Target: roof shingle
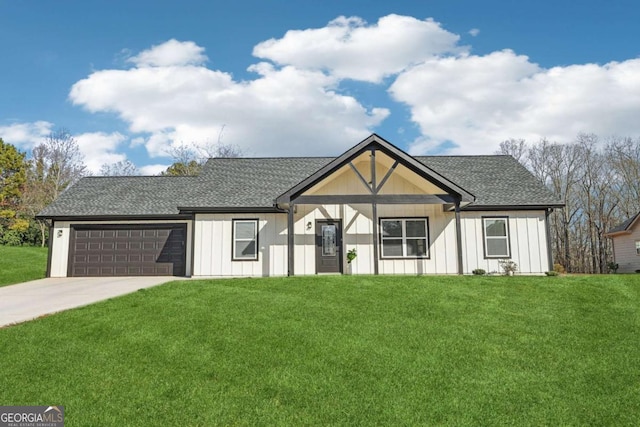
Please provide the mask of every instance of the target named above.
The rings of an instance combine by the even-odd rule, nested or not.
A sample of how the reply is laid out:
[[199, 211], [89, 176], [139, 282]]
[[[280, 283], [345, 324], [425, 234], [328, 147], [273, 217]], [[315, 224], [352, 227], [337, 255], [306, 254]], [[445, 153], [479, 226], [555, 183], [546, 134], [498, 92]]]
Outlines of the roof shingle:
[[[40, 213], [40, 217], [177, 215], [178, 207], [203, 208], [268, 208], [273, 206], [274, 199], [334, 159], [330, 157], [313, 157], [309, 158], [215, 158], [208, 161], [199, 177], [88, 177], [80, 180]], [[416, 156], [417, 160], [476, 196], [473, 207], [526, 206], [556, 206], [561, 204], [548, 189], [533, 177], [531, 173], [510, 156]]]

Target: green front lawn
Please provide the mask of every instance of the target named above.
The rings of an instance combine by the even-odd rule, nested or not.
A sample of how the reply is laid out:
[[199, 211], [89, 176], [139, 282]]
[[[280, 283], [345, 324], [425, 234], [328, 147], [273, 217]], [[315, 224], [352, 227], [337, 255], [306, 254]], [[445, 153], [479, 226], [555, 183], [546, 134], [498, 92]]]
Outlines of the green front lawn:
[[343, 276], [266, 279], [243, 279], [176, 282], [16, 326], [0, 329], [0, 402], [4, 405], [65, 405], [67, 425], [499, 425], [640, 425], [640, 275], [562, 277], [353, 277]]
[[37, 279], [44, 278], [46, 274], [47, 252], [47, 248], [22, 246], [4, 246], [0, 245], [0, 286], [3, 286]]

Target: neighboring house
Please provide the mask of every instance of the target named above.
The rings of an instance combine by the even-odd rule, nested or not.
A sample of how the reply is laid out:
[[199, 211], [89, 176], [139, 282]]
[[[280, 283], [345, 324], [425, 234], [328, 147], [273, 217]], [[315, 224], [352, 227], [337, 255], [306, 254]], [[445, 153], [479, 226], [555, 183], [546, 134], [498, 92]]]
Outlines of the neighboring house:
[[346, 272], [346, 252], [355, 248], [358, 254], [350, 269], [353, 274], [470, 274], [473, 270], [500, 271], [499, 259], [515, 260], [522, 274], [539, 274], [552, 269], [548, 217], [551, 210], [562, 206], [554, 196], [511, 156], [411, 156], [374, 134], [336, 158], [211, 158], [198, 177], [85, 177], [38, 215], [51, 221], [50, 245], [48, 274], [53, 277], [115, 275], [239, 276], [280, 276]]
[[640, 270], [640, 211], [636, 215], [605, 233], [605, 237], [611, 237], [613, 244], [614, 262], [619, 265], [618, 272], [623, 273], [631, 273]]

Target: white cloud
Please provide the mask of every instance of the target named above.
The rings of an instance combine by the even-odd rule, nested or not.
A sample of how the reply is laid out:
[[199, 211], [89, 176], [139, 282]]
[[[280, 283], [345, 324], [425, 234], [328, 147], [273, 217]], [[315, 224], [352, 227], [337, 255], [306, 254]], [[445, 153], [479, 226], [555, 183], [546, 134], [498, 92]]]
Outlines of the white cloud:
[[439, 24], [431, 19], [421, 20], [411, 17], [392, 14], [379, 19], [376, 24], [368, 25], [359, 17], [340, 17], [330, 22], [326, 27], [306, 30], [290, 30], [281, 39], [271, 39], [256, 45], [252, 53], [259, 58], [268, 59], [282, 65], [292, 65], [298, 68], [317, 70], [327, 70], [336, 77], [379, 83], [384, 77], [395, 74], [414, 64], [420, 63], [432, 57], [452, 53], [459, 53], [467, 49], [456, 45], [460, 37], [443, 29]]
[[84, 155], [87, 169], [93, 173], [97, 173], [103, 164], [110, 164], [125, 160], [127, 155], [114, 151], [126, 140], [125, 136], [117, 132], [111, 133], [95, 132], [74, 135], [81, 153]]
[[149, 49], [141, 52], [137, 55], [130, 57], [127, 61], [133, 63], [139, 67], [152, 67], [154, 66], [161, 67], [191, 65], [199, 65], [207, 61], [207, 57], [204, 54], [204, 48], [197, 46], [194, 42], [190, 41], [183, 42], [172, 39], [159, 45], [156, 45]]
[[474, 37], [478, 36], [480, 32], [480, 30], [476, 28], [472, 28], [474, 29], [469, 30], [468, 34]]
[[162, 172], [166, 170], [170, 165], [171, 164], [149, 164], [151, 165], [147, 165], [139, 167], [138, 170], [139, 171], [141, 175], [158, 175]]
[[[94, 72], [72, 86], [69, 97], [73, 103], [91, 112], [111, 112], [130, 126], [132, 148], [143, 144], [152, 157], [165, 157], [169, 146], [215, 141], [224, 125], [223, 142], [239, 146], [247, 155], [274, 156], [338, 154], [376, 129], [389, 114], [389, 109], [363, 105], [357, 98], [341, 93], [341, 83], [346, 79], [370, 82], [388, 91], [392, 99], [407, 106], [422, 135], [409, 147], [412, 153], [436, 152], [443, 147], [458, 145], [451, 151], [465, 154], [494, 152], [500, 141], [509, 138], [525, 138], [533, 142], [541, 137], [568, 142], [580, 131], [593, 132], [603, 135], [635, 135], [640, 133], [640, 58], [602, 65], [590, 64], [543, 68], [525, 56], [509, 50], [496, 51], [485, 55], [471, 55], [468, 48], [459, 45], [460, 36], [445, 30], [437, 21], [389, 14], [371, 25], [356, 17], [336, 19], [323, 28], [289, 31], [281, 38], [268, 40], [255, 46], [253, 54], [264, 60], [248, 68], [256, 77], [240, 81], [226, 71], [207, 68], [204, 49], [193, 42], [170, 40], [131, 57], [132, 68], [124, 70], [109, 69]], [[119, 157], [114, 145], [105, 152]], [[468, 33], [475, 38], [480, 32], [475, 27]]]
[[[151, 156], [165, 156], [169, 146], [184, 143], [203, 143], [216, 139], [221, 128], [225, 125], [224, 143], [235, 144], [250, 155], [287, 155], [338, 154], [356, 141], [365, 137], [388, 115], [388, 110], [381, 108], [365, 108], [355, 98], [335, 92], [340, 80], [316, 70], [304, 70], [290, 66], [278, 68], [266, 63], [259, 63], [249, 68], [258, 75], [254, 80], [237, 81], [228, 73], [193, 65], [173, 66], [137, 67], [127, 70], [109, 70], [97, 71], [72, 86], [70, 100], [92, 112], [114, 112], [129, 125], [131, 132], [146, 134], [144, 143]], [[162, 45], [152, 48], [162, 50]]]
[[461, 154], [490, 153], [496, 149], [500, 141], [509, 138], [524, 138], [534, 142], [543, 137], [562, 142], [570, 141], [580, 132], [593, 132], [604, 136], [613, 134], [632, 135], [640, 133], [640, 124], [637, 119], [637, 113], [640, 109], [640, 59], [602, 65], [590, 64], [543, 69], [526, 57], [506, 50], [483, 56], [463, 56], [430, 60], [401, 74], [391, 86], [389, 90], [393, 98], [410, 106], [413, 121], [419, 125], [422, 135], [411, 148], [412, 153], [430, 152], [449, 140], [460, 147], [452, 152]]
[[43, 141], [44, 138], [52, 132], [54, 126], [52, 123], [45, 121], [35, 121], [37, 122], [21, 123], [15, 123], [4, 126], [0, 126], [0, 138], [2, 138], [4, 142], [9, 143], [17, 147], [23, 151], [29, 151], [34, 147]]

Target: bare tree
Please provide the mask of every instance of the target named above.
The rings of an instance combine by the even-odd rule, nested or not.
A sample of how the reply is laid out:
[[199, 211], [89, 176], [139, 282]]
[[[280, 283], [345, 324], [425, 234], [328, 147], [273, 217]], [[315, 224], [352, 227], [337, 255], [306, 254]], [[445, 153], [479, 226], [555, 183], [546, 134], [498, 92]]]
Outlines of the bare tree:
[[43, 143], [35, 147], [33, 151], [33, 165], [35, 169], [34, 179], [41, 182], [50, 184], [51, 196], [51, 201], [55, 200], [62, 191], [82, 177], [88, 174], [86, 166], [84, 162], [84, 157], [81, 153], [76, 139], [72, 136], [68, 130], [63, 129], [55, 131], [48, 135]]
[[128, 160], [123, 161], [119, 161], [111, 164], [103, 164], [100, 169], [99, 175], [104, 176], [133, 176], [140, 175], [136, 167], [133, 163]]
[[225, 126], [223, 126], [218, 136], [217, 142], [213, 142], [209, 141], [204, 144], [198, 144], [194, 142], [190, 144], [181, 143], [180, 145], [173, 146], [166, 152], [175, 162], [165, 171], [161, 175], [198, 175], [209, 158], [233, 158], [243, 156], [242, 150], [238, 147], [232, 144], [226, 144], [222, 142], [222, 137]]
[[500, 143], [499, 148], [496, 152], [496, 154], [503, 155], [510, 155], [522, 164], [526, 164], [527, 160], [527, 154], [529, 147], [524, 139], [515, 139], [511, 138]]
[[[28, 173], [28, 178], [24, 188], [24, 194], [21, 202], [22, 210], [30, 216], [34, 216], [53, 201], [68, 187], [87, 174], [84, 158], [79, 149], [78, 144], [69, 131], [62, 129], [49, 134], [43, 142], [34, 148], [32, 153], [31, 168]], [[47, 225], [43, 220], [37, 220], [42, 237], [42, 244], [44, 244]]]

